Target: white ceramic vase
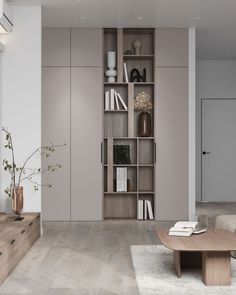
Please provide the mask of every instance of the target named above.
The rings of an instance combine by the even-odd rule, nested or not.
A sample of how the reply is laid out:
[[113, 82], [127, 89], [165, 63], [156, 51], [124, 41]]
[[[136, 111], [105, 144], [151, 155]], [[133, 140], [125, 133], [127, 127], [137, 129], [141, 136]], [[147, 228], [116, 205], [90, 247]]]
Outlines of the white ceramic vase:
[[117, 74], [117, 71], [115, 70], [116, 64], [116, 52], [112, 51], [108, 51], [107, 56], [107, 62], [108, 70], [106, 71], [106, 75], [108, 78], [108, 82], [113, 83], [115, 82], [115, 78]]
[[135, 40], [133, 44], [133, 46], [135, 50], [135, 55], [140, 55], [141, 54], [142, 42], [139, 40]]

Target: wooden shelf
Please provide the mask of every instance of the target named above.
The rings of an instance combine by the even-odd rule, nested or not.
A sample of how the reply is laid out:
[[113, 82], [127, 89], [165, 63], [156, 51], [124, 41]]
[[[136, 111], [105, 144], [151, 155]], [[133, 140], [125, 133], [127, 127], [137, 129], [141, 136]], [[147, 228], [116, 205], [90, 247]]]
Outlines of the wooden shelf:
[[137, 193], [137, 191], [128, 191], [126, 192], [104, 192], [104, 194], [109, 194], [118, 195], [123, 194], [136, 195]]
[[143, 194], [153, 194], [156, 192], [152, 191], [128, 191], [126, 192], [104, 192], [104, 194], [130, 194], [132, 195], [133, 193], [133, 195], [140, 194], [138, 195]]
[[116, 167], [154, 167], [154, 164], [111, 164], [107, 165], [109, 164], [104, 164], [105, 167], [111, 166]]
[[115, 113], [124, 112], [128, 112], [128, 110], [104, 110], [105, 113]]
[[151, 82], [134, 82], [135, 87], [136, 86], [141, 85], [153, 85], [156, 83], [149, 81]]
[[[112, 88], [119, 92], [127, 106], [129, 110], [104, 110], [104, 162], [103, 166], [104, 174], [104, 219], [129, 219], [133, 220], [138, 218], [138, 200], [141, 198], [151, 201], [154, 212], [155, 204], [155, 194], [154, 190], [155, 186], [154, 179], [155, 155], [155, 144], [153, 136], [147, 137], [138, 137], [138, 112], [134, 110], [134, 99], [140, 91], [147, 91], [150, 95], [153, 105], [155, 104], [154, 93], [155, 68], [154, 59], [155, 46], [154, 35], [155, 30], [146, 28], [140, 29], [120, 29], [105, 29], [104, 40], [104, 56], [109, 51], [116, 51], [117, 61], [116, 67], [117, 73], [116, 82], [108, 82], [104, 75], [104, 92], [108, 91]], [[117, 167], [126, 167], [129, 184], [129, 188], [135, 191], [119, 192], [114, 191], [116, 177]], [[128, 145], [131, 164], [114, 164], [114, 145]], [[129, 79], [132, 69], [136, 68], [142, 76], [144, 67], [146, 70], [146, 82], [124, 82], [124, 73], [123, 64], [125, 60]], [[123, 54], [128, 50], [132, 50], [135, 39], [142, 41], [142, 50], [140, 55], [130, 54], [132, 55]], [[104, 60], [104, 73], [107, 68], [106, 57]], [[152, 124], [154, 121], [154, 112], [151, 112]]]
[[109, 86], [120, 86], [118, 85], [123, 86], [128, 86], [128, 83], [124, 82], [104, 82], [104, 85]]
[[131, 54], [133, 55], [123, 55], [123, 58], [126, 60], [148, 60], [146, 59], [150, 60], [154, 59], [154, 55], [137, 55]]
[[119, 139], [126, 140], [152, 140], [155, 138], [153, 137], [104, 137], [104, 139], [108, 139], [119, 140]]
[[154, 85], [155, 83], [151, 81], [146, 81], [148, 82], [127, 82], [129, 83], [125, 82], [104, 82], [104, 85], [107, 86], [128, 86], [128, 84], [134, 84], [135, 86], [142, 85]]
[[136, 167], [139, 165], [137, 164], [108, 164], [110, 165], [106, 164], [103, 166], [108, 167], [106, 166], [120, 167]]

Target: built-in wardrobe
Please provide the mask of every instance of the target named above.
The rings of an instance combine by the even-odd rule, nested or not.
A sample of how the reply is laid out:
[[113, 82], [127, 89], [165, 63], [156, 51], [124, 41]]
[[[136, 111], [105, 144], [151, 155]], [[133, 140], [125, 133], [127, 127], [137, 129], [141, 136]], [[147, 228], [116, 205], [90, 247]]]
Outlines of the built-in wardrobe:
[[[143, 191], [141, 195], [151, 200], [155, 220], [171, 220], [188, 218], [188, 38], [188, 29], [152, 29], [148, 30], [110, 29], [81, 29], [46, 28], [43, 30], [42, 67], [42, 145], [67, 143], [65, 147], [58, 148], [51, 157], [42, 160], [43, 169], [53, 163], [61, 164], [62, 168], [54, 173], [43, 175], [42, 182], [52, 184], [52, 188], [43, 187], [42, 196], [42, 214], [43, 220], [54, 221], [95, 221], [107, 218], [137, 218], [139, 192], [137, 187], [135, 191], [117, 195], [113, 188], [107, 193], [107, 170], [115, 171], [116, 167], [112, 162], [109, 166], [106, 161], [108, 153], [107, 149], [109, 144], [113, 155], [113, 142], [129, 142], [132, 149], [136, 150], [135, 157], [144, 149], [144, 158], [151, 159], [149, 163], [140, 165], [136, 161], [128, 167], [128, 171], [137, 171], [135, 184], [141, 182], [144, 188], [151, 183], [152, 187], [150, 192]], [[104, 94], [110, 87], [105, 77], [107, 49], [116, 51], [117, 56], [122, 55], [121, 62], [117, 63], [119, 77], [113, 86], [121, 90], [121, 94], [127, 92], [127, 101], [128, 108], [132, 106], [135, 94], [135, 89], [150, 89], [154, 108], [152, 112], [153, 135], [145, 140], [133, 134], [131, 138], [115, 138], [107, 136], [106, 131], [111, 127], [109, 119], [113, 114], [104, 110]], [[148, 84], [136, 85], [124, 81], [123, 62], [127, 59], [127, 64], [135, 62], [136, 57], [139, 62], [146, 59], [152, 70], [152, 77]], [[141, 40], [146, 40], [146, 36], [141, 37], [148, 32], [152, 45], [152, 53], [138, 56], [126, 56], [124, 43], [120, 40], [129, 39], [133, 31], [136, 39], [140, 35]], [[136, 120], [136, 115], [127, 110], [127, 117]], [[126, 116], [125, 110], [113, 116]], [[111, 186], [115, 176], [112, 171]], [[127, 68], [129, 76], [131, 68]], [[112, 211], [117, 213], [112, 217]], [[125, 210], [130, 214], [124, 215]], [[118, 47], [122, 43], [124, 47]]]

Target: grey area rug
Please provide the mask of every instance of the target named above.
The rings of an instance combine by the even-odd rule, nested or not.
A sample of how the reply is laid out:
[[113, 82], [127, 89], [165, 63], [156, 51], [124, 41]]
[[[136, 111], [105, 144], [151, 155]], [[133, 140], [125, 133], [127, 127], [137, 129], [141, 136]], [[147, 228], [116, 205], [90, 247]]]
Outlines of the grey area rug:
[[160, 295], [164, 294], [171, 295], [177, 295], [181, 294], [192, 295], [236, 295], [236, 260], [231, 258], [232, 282], [232, 286], [205, 286], [201, 279], [201, 270], [183, 270], [181, 278], [178, 278], [175, 273], [173, 266], [173, 252], [162, 246], [131, 246], [131, 253], [138, 287], [140, 295], [152, 295], [156, 294]]

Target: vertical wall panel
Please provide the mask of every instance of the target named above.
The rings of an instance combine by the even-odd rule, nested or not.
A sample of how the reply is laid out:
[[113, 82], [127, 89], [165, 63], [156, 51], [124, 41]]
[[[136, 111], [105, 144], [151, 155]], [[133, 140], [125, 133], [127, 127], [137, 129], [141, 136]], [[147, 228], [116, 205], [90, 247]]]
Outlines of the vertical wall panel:
[[45, 188], [43, 192], [43, 219], [57, 221], [63, 220], [67, 221], [74, 220], [102, 220], [102, 171], [100, 159], [101, 152], [100, 147], [102, 139], [102, 91], [103, 87], [102, 80], [103, 75], [102, 68], [103, 60], [102, 49], [102, 29], [62, 29], [48, 28], [43, 30], [43, 117], [43, 132], [42, 137], [45, 144], [52, 143], [67, 143], [66, 147], [61, 149], [48, 161], [43, 161], [44, 168], [50, 163], [62, 163], [62, 169], [55, 173], [43, 177], [44, 183], [52, 183], [53, 187], [49, 190]]
[[157, 193], [156, 210], [158, 220], [175, 220], [188, 219], [188, 137], [188, 42], [188, 29], [158, 29], [156, 35], [156, 72], [155, 95], [156, 99], [155, 118], [156, 118], [155, 135], [157, 139], [157, 154], [156, 177], [156, 189]]
[[43, 28], [42, 43], [42, 65], [45, 66], [70, 66], [70, 29], [58, 28], [45, 28], [44, 30]]
[[66, 221], [70, 220], [70, 68], [58, 67], [44, 67], [42, 73], [42, 141], [43, 145], [58, 144], [62, 144], [67, 143], [66, 147], [58, 148], [52, 156], [42, 161], [43, 169], [52, 164], [57, 163], [62, 165], [61, 169], [54, 173], [43, 174], [42, 182], [52, 184], [52, 188], [43, 188], [42, 207], [42, 214], [43, 220], [58, 221]]
[[156, 40], [156, 67], [166, 67], [168, 66], [173, 67], [188, 67], [188, 29], [157, 29]]
[[102, 220], [102, 174], [101, 153], [102, 131], [102, 108], [103, 104], [102, 97], [102, 91], [103, 73], [102, 68], [88, 67], [75, 67], [71, 69], [71, 220], [76, 221], [78, 220], [83, 221]]
[[156, 72], [156, 76], [158, 80], [156, 91], [157, 102], [156, 115], [157, 129], [156, 127], [157, 149], [157, 171], [156, 175], [157, 193], [157, 214], [158, 220], [176, 220], [188, 218], [188, 69], [184, 68], [157, 68]]
[[102, 53], [103, 41], [103, 29], [71, 29], [71, 66], [94, 66], [103, 67], [103, 57]]

